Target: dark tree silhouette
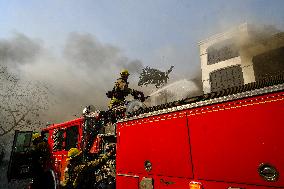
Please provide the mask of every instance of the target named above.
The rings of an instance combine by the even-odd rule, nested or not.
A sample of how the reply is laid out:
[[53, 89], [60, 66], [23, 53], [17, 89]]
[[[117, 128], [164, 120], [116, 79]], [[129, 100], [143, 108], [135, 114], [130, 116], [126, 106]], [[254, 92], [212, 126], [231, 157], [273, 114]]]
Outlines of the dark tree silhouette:
[[150, 84], [156, 85], [154, 86], [157, 88], [159, 88], [166, 84], [169, 78], [169, 75], [172, 71], [174, 67], [175, 66], [171, 66], [167, 71], [163, 72], [157, 69], [151, 68], [147, 66], [146, 68], [143, 68], [141, 73], [140, 73], [138, 85], [139, 86], [145, 85], [146, 86]]
[[33, 129], [38, 128], [42, 126], [40, 119], [40, 114], [48, 108], [48, 90], [44, 85], [37, 82], [20, 80], [20, 78], [8, 72], [8, 69], [5, 67], [0, 67], [0, 98], [1, 102], [0, 107], [0, 136], [3, 136], [16, 129]]

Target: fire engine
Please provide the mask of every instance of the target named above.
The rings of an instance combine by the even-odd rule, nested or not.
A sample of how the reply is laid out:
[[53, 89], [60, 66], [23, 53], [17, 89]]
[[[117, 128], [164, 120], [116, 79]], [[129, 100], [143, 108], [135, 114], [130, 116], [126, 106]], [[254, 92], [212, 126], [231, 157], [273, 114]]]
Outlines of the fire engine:
[[[264, 189], [284, 187], [284, 180], [281, 174], [284, 170], [284, 159], [282, 135], [284, 131], [283, 125], [284, 95], [282, 84], [260, 88], [255, 83], [238, 88], [238, 93], [228, 90], [229, 95], [213, 94], [187, 100], [194, 101], [180, 105], [156, 110], [121, 120], [117, 123], [117, 138], [116, 181], [118, 189], [127, 188], [160, 188], [175, 189], [180, 188], [229, 189], [248, 189], [259, 188]], [[252, 91], [244, 89], [253, 87]]]
[[[112, 175], [117, 189], [176, 189], [181, 188], [186, 189], [261, 189], [284, 188], [284, 158], [283, 137], [284, 129], [283, 125], [284, 99], [284, 76], [278, 76], [277, 78], [252, 83], [177, 101], [164, 104], [158, 106], [139, 108], [135, 111], [125, 113], [125, 109], [112, 111], [100, 112], [96, 111], [74, 120], [49, 126], [41, 131], [48, 142], [52, 156], [50, 164], [46, 166], [46, 177], [51, 188], [60, 188], [59, 184], [63, 177], [63, 172], [66, 167], [67, 152], [71, 148], [76, 147], [86, 152], [87, 160], [95, 159], [106, 151], [108, 144], [116, 144], [116, 159], [109, 163], [112, 167], [108, 165], [108, 175]], [[9, 180], [30, 177], [29, 162], [26, 156], [31, 140], [32, 131], [16, 131], [9, 167], [8, 176]], [[104, 127], [111, 126], [115, 132], [106, 132]], [[88, 128], [88, 124], [93, 126]]]

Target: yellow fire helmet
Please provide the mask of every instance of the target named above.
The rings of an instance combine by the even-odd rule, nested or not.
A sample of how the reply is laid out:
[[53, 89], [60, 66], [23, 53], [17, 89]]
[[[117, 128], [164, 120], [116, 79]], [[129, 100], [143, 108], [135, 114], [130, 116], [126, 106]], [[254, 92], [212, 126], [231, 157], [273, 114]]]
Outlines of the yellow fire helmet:
[[68, 161], [72, 159], [81, 154], [81, 151], [79, 149], [75, 148], [72, 148], [68, 151], [67, 160]]
[[32, 141], [33, 141], [41, 136], [40, 135], [40, 134], [36, 132], [37, 133], [33, 133], [32, 137]]
[[125, 70], [122, 70], [120, 74], [122, 75], [120, 76], [129, 76], [130, 75], [128, 71], [129, 70], [123, 69]]

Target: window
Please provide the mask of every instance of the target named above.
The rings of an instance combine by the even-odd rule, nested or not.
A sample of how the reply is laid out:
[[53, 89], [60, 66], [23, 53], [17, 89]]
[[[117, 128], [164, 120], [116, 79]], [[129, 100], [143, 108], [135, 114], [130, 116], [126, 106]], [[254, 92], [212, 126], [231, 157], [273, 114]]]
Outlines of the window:
[[28, 150], [30, 148], [31, 142], [32, 132], [17, 132], [16, 135], [15, 152], [22, 152]]
[[46, 141], [48, 141], [49, 133], [48, 131], [45, 131], [40, 134], [43, 136], [43, 140]]
[[78, 139], [78, 126], [70, 126], [72, 127], [68, 127], [66, 130], [66, 143], [65, 150], [67, 150], [67, 151], [71, 148], [75, 148], [77, 147]]
[[252, 60], [253, 64], [254, 71], [255, 75], [255, 80], [258, 81], [271, 78], [271, 77], [275, 77], [283, 75], [284, 71], [284, 55], [283, 57], [284, 51], [284, 47], [283, 47], [276, 49], [254, 56]]
[[207, 64], [209, 65], [217, 63], [223, 61], [239, 56], [239, 49], [235, 44], [233, 40], [225, 40], [225, 41], [218, 43], [214, 44], [207, 49], [207, 53], [208, 59]]
[[229, 88], [242, 85], [244, 84], [242, 69], [238, 64], [237, 66], [233, 66], [221, 69], [215, 71], [210, 73], [211, 92], [214, 92], [219, 91], [223, 89]]

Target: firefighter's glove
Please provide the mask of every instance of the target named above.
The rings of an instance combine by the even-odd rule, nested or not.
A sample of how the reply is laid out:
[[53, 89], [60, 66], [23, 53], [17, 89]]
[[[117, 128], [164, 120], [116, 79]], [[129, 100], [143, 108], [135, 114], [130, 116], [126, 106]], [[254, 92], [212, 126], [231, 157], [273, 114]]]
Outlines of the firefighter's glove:
[[133, 90], [131, 94], [133, 95], [134, 99], [140, 100], [142, 102], [146, 101], [145, 100], [145, 98], [143, 92], [139, 91]]

